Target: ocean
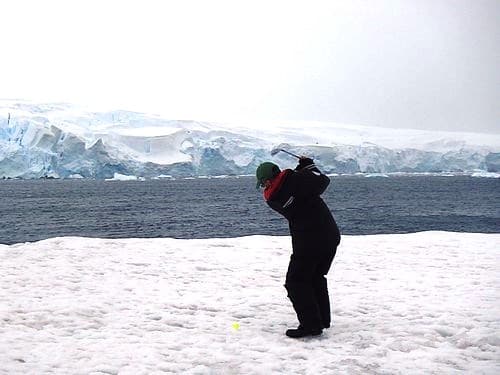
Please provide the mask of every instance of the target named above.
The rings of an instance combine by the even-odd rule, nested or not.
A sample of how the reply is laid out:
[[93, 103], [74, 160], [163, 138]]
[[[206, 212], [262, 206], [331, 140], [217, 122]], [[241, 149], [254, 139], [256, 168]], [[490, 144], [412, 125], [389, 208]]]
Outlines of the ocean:
[[[288, 235], [288, 228], [286, 220], [266, 206], [252, 176], [222, 178], [136, 181], [59, 180], [0, 180], [0, 244], [9, 244], [40, 240], [60, 236], [82, 236], [106, 238], [167, 237], [192, 239], [197, 238], [234, 237], [252, 235]], [[356, 235], [387, 233], [404, 233], [434, 230], [465, 232], [500, 233], [500, 179], [463, 176], [405, 176], [382, 177], [348, 176], [331, 177], [331, 184], [323, 196], [330, 208], [343, 234]]]

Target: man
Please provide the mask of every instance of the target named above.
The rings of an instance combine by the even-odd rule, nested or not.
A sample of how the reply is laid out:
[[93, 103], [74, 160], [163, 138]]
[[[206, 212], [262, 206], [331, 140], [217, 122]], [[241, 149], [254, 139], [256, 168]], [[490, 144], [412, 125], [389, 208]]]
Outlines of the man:
[[288, 220], [292, 241], [293, 252], [290, 261], [287, 273], [285, 286], [299, 322], [298, 328], [286, 330], [286, 335], [293, 338], [321, 335], [323, 328], [329, 328], [331, 322], [329, 297], [326, 278], [340, 241], [340, 233], [336, 223], [328, 207], [320, 196], [329, 185], [330, 179], [319, 171], [311, 158], [301, 157], [298, 166], [293, 170], [287, 169], [283, 171], [275, 164], [268, 162], [262, 163], [256, 170], [257, 186], [264, 188], [264, 198], [270, 207], [281, 214]]

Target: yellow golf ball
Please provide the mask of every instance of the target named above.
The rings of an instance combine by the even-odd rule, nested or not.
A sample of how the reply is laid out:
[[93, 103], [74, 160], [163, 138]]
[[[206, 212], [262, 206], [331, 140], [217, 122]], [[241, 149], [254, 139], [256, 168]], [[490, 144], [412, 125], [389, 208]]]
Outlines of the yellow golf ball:
[[241, 325], [237, 322], [233, 322], [232, 324], [232, 328], [236, 331], [239, 330], [240, 326]]

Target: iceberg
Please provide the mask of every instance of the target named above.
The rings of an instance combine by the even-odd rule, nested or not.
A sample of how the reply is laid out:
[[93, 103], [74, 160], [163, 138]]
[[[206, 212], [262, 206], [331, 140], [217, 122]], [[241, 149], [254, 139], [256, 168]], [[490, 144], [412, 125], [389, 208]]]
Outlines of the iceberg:
[[370, 174], [366, 174], [365, 177], [372, 178], [388, 178], [389, 176], [389, 175], [382, 173], [368, 173]]
[[285, 168], [295, 167], [295, 159], [283, 153], [271, 156], [270, 151], [276, 147], [285, 148], [293, 153], [313, 157], [322, 170], [331, 175], [359, 173], [381, 175], [395, 173], [500, 173], [500, 135], [377, 128], [329, 123], [248, 124], [242, 123], [231, 124], [181, 120], [169, 120], [157, 115], [125, 111], [96, 112], [68, 104], [35, 103], [24, 101], [0, 100], [0, 178], [73, 178], [114, 179], [116, 174], [148, 179], [169, 176], [176, 178], [215, 176], [251, 175], [262, 161], [273, 160]]
[[138, 179], [138, 177], [136, 176], [132, 176], [116, 173], [115, 172], [113, 178], [107, 179], [104, 180], [109, 181], [137, 181]]
[[472, 177], [491, 178], [500, 178], [500, 173], [479, 171], [481, 172], [475, 172], [471, 174]]

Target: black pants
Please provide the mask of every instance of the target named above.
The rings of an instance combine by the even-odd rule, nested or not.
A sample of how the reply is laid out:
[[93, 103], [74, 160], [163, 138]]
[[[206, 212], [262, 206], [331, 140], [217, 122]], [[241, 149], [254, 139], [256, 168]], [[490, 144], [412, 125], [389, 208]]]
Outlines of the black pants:
[[330, 304], [326, 276], [330, 268], [336, 252], [336, 247], [330, 251], [320, 253], [313, 256], [292, 254], [287, 273], [285, 286], [301, 326], [308, 328], [324, 328], [330, 326], [331, 319]]

